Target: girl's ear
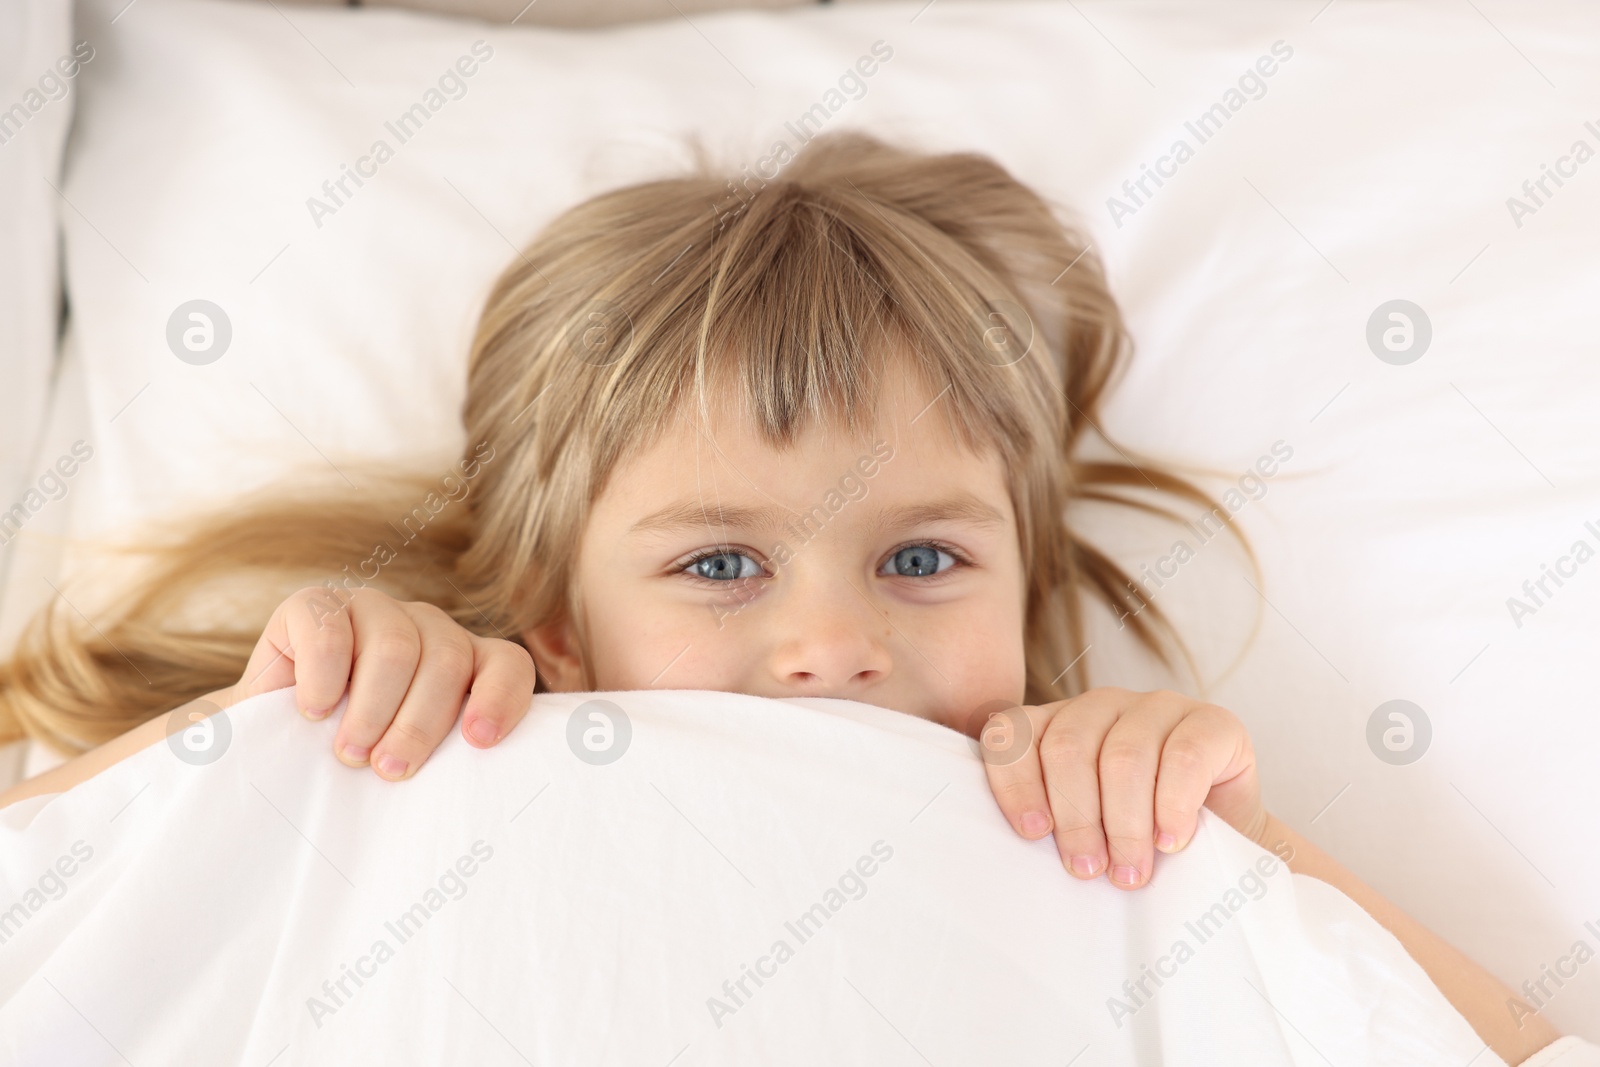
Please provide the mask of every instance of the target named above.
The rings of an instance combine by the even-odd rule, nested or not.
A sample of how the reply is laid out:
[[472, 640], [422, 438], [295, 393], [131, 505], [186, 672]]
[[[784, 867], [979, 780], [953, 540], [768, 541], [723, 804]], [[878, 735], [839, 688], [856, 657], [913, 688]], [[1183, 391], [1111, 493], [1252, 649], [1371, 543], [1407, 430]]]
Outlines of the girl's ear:
[[537, 672], [551, 692], [572, 692], [585, 690], [582, 662], [568, 621], [563, 620], [523, 631], [521, 637], [534, 658]]

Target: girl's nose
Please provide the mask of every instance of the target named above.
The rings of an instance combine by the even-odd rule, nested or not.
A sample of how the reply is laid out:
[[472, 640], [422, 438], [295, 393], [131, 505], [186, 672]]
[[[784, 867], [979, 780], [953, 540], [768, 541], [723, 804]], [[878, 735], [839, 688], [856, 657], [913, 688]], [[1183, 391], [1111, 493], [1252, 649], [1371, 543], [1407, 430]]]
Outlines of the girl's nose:
[[773, 622], [783, 630], [776, 635], [769, 666], [776, 682], [797, 695], [853, 697], [869, 687], [884, 680], [893, 670], [893, 658], [887, 643], [893, 631], [880, 612], [857, 593], [845, 588], [843, 593], [853, 604], [834, 594], [826, 604], [813, 603], [801, 611], [779, 609]]

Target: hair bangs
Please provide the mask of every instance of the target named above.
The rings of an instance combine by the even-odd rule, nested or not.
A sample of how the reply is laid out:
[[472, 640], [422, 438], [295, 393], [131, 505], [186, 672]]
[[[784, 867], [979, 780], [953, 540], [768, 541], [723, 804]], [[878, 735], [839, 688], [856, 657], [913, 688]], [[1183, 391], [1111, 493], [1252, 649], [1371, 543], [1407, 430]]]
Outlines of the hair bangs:
[[1007, 357], [992, 341], [997, 332], [1032, 338], [1032, 320], [1010, 287], [941, 230], [852, 188], [813, 188], [801, 182], [781, 182], [763, 189], [713, 236], [676, 253], [644, 305], [631, 312], [632, 343], [601, 384], [594, 439], [607, 469], [626, 452], [646, 446], [675, 416], [688, 415], [703, 424], [718, 416], [745, 417], [768, 442], [784, 448], [819, 423], [861, 438], [873, 431], [885, 383], [904, 375], [929, 401], [922, 414], [943, 418], [959, 442], [972, 450], [994, 449], [1014, 460], [1031, 443], [1050, 451], [1056, 444], [1060, 389], [1042, 344], [1018, 358]]

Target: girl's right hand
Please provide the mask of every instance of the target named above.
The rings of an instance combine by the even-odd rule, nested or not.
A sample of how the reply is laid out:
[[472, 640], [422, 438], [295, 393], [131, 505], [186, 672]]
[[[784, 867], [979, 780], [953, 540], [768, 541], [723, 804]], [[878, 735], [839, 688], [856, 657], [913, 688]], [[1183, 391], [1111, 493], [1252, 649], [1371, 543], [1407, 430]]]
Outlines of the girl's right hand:
[[334, 754], [349, 766], [371, 765], [381, 778], [397, 781], [412, 776], [449, 732], [459, 713], [465, 739], [477, 748], [491, 747], [514, 728], [528, 709], [537, 675], [529, 651], [514, 642], [475, 636], [430, 603], [397, 601], [376, 589], [360, 588], [338, 601], [325, 587], [309, 587], [292, 594], [277, 607], [261, 637], [238, 684], [207, 698], [222, 706], [268, 691], [295, 685], [297, 705], [307, 718], [323, 719], [349, 689], [349, 701], [334, 738]]

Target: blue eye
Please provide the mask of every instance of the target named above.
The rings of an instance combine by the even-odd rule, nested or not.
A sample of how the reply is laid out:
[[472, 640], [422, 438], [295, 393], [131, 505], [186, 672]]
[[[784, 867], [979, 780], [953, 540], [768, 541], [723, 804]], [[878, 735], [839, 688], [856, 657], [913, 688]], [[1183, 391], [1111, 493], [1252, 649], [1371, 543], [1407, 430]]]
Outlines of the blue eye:
[[691, 562], [685, 569], [693, 572], [697, 577], [714, 581], [724, 581], [760, 577], [763, 573], [761, 566], [749, 556], [743, 553], [731, 551], [719, 551], [701, 557]]
[[896, 551], [878, 574], [888, 576], [927, 577], [946, 570], [955, 563], [954, 558], [948, 553], [931, 544], [907, 546]]

